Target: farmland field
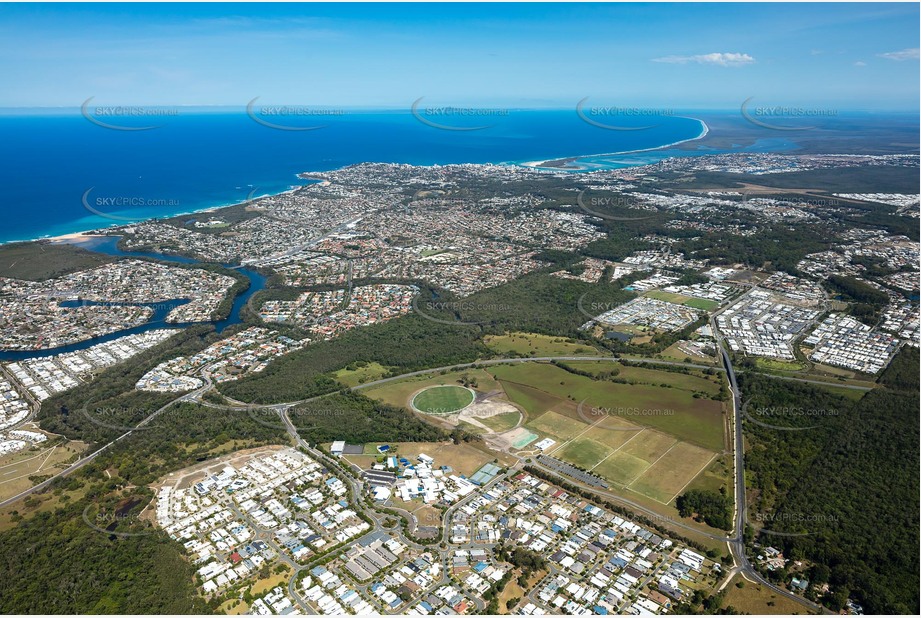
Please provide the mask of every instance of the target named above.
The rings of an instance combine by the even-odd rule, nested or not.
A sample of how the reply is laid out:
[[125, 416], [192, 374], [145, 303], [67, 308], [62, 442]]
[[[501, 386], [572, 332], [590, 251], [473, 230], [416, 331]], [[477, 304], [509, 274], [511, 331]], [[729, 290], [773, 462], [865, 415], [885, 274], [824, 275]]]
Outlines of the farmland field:
[[600, 350], [589, 345], [561, 337], [553, 337], [545, 335], [530, 333], [513, 332], [502, 335], [490, 335], [484, 338], [484, 342], [492, 351], [501, 356], [513, 355], [530, 356], [574, 356], [578, 355], [597, 356], [609, 356], [610, 352]]

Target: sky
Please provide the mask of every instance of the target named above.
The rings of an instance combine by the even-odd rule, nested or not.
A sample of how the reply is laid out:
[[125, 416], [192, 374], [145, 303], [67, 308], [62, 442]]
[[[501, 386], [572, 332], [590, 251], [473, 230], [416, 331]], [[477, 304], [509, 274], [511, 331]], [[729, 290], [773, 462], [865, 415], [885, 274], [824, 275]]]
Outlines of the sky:
[[165, 106], [210, 105], [241, 106], [258, 96], [261, 103], [405, 109], [422, 96], [427, 104], [513, 108], [569, 108], [588, 96], [587, 104], [686, 109], [734, 109], [751, 96], [754, 104], [841, 110], [919, 110], [919, 7], [918, 3], [764, 4], [622, 4], [313, 4], [1, 4], [0, 13], [0, 107], [77, 107], [90, 96], [95, 104]]

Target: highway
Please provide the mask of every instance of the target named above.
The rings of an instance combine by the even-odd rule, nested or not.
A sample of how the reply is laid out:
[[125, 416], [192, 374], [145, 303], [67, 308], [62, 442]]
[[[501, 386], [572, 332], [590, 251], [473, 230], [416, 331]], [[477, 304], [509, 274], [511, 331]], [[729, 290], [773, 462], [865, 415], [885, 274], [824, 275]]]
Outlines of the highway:
[[0, 502], [0, 508], [14, 503], [46, 488], [58, 478], [64, 478], [88, 464], [102, 453], [120, 441], [129, 437], [135, 431], [142, 428], [173, 405], [182, 401], [192, 401], [211, 388], [211, 384], [207, 383], [197, 390], [180, 396], [166, 404], [145, 418], [134, 428], [129, 430], [90, 454], [83, 457], [72, 464], [67, 468], [48, 479], [18, 494]]
[[[757, 572], [746, 556], [743, 535], [747, 518], [744, 467], [744, 453], [742, 429], [742, 409], [740, 392], [729, 354], [722, 345], [718, 331], [714, 328], [717, 339], [717, 345], [722, 357], [723, 369], [727, 374], [732, 395], [735, 504], [733, 537], [727, 537], [707, 533], [679, 522], [669, 520], [669, 524], [728, 544], [734, 563], [726, 582], [736, 573], [740, 573], [744, 578], [768, 587], [777, 593], [805, 605], [815, 612], [828, 612], [824, 608], [766, 580]], [[278, 413], [284, 428], [298, 444], [308, 450], [314, 457], [326, 458], [300, 438], [287, 412], [293, 406], [327, 397], [330, 393], [293, 402], [257, 405], [240, 402], [229, 406], [200, 401], [200, 396], [213, 387], [206, 375], [206, 384], [200, 388], [176, 398], [147, 417], [137, 426], [43, 482], [0, 503], [1, 508], [46, 488], [55, 480], [71, 474], [93, 460], [100, 454], [147, 424], [174, 404], [183, 401], [195, 401], [207, 407], [238, 410], [273, 409]], [[620, 359], [608, 356], [546, 356], [540, 357], [489, 359], [415, 371], [354, 386], [350, 390], [357, 391], [412, 377], [445, 371], [512, 363], [592, 360], [618, 362], [622, 360], [703, 369], [718, 369], [711, 366], [654, 359]], [[595, 488], [587, 488], [595, 493], [654, 519], [662, 517], [637, 503]], [[356, 497], [361, 495], [360, 482], [350, 479]], [[411, 546], [417, 544], [405, 539]], [[544, 468], [535, 462], [531, 465]], [[449, 533], [446, 526], [443, 534]], [[378, 517], [371, 515], [377, 523]]]
[[[818, 613], [832, 613], [828, 610], [768, 581], [756, 570], [747, 557], [744, 540], [744, 529], [747, 522], [747, 512], [744, 461], [744, 446], [742, 424], [742, 409], [741, 394], [729, 354], [723, 346], [721, 337], [717, 334], [717, 343], [728, 378], [732, 395], [733, 415], [734, 485], [735, 489], [734, 535], [728, 544], [734, 563], [723, 585], [727, 585], [735, 573], [741, 574], [743, 578], [767, 587], [776, 593], [799, 603]], [[719, 333], [714, 327], [713, 333]]]

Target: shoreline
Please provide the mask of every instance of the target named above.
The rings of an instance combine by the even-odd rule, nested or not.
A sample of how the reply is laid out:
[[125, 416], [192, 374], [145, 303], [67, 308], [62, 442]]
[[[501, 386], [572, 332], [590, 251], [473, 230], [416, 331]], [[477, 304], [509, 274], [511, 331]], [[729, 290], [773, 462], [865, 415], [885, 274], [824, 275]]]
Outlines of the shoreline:
[[[112, 230], [159, 220], [166, 220], [178, 217], [194, 215], [217, 211], [238, 206], [264, 198], [286, 195], [310, 185], [306, 184], [277, 192], [270, 192], [241, 201], [226, 204], [210, 206], [205, 208], [175, 213], [168, 216], [160, 217], [142, 218], [135, 222], [124, 222], [114, 223], [109, 226], [99, 227], [52, 236], [45, 236], [29, 239], [0, 241], [0, 248], [7, 245], [36, 242], [47, 242], [51, 244], [75, 244], [96, 238], [110, 237], [114, 234], [102, 233], [107, 230]], [[318, 179], [302, 178], [299, 173], [296, 177], [302, 180], [308, 180], [319, 183]]]
[[[176, 217], [194, 215], [216, 211], [237, 206], [263, 198], [289, 194], [314, 183], [322, 184], [325, 180], [312, 176], [316, 171], [306, 171], [295, 174], [296, 179], [309, 182], [298, 187], [294, 187], [278, 192], [268, 192], [262, 195], [237, 202], [180, 212], [163, 217], [142, 218], [135, 222], [118, 222], [109, 226], [99, 227], [51, 236], [43, 236], [27, 239], [0, 241], [0, 247], [15, 244], [37, 242], [48, 242], [52, 244], [77, 244], [93, 238], [110, 236], [103, 231], [146, 223], [160, 219], [171, 219]], [[522, 167], [538, 171], [545, 170], [583, 172], [583, 168], [544, 165], [553, 162], [565, 163], [588, 157], [597, 157], [630, 154], [661, 150], [704, 138], [709, 132], [709, 127], [703, 119], [682, 117], [701, 122], [701, 133], [694, 137], [654, 147], [619, 152], [587, 154], [526, 162], [517, 161], [494, 163], [492, 164]], [[356, 165], [360, 163], [343, 166]]]
[[561, 165], [545, 165], [549, 163], [559, 162], [564, 164], [589, 157], [599, 157], [634, 154], [644, 152], [651, 152], [670, 148], [678, 145], [695, 141], [702, 139], [708, 135], [709, 131], [709, 127], [705, 121], [701, 119], [681, 116], [681, 118], [695, 120], [701, 124], [701, 133], [695, 137], [690, 138], [655, 147], [605, 153], [592, 153], [561, 157], [557, 158], [526, 162], [513, 162], [512, 164], [531, 169], [541, 170], [570, 171], [581, 171], [585, 168], [571, 167], [564, 167]]

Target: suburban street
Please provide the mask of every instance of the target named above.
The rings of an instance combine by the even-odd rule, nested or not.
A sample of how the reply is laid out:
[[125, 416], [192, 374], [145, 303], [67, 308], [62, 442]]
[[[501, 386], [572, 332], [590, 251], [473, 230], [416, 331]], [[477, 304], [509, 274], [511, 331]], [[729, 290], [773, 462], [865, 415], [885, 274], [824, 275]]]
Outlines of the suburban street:
[[[801, 603], [818, 612], [827, 610], [764, 579], [746, 557], [743, 536], [744, 529], [747, 519], [744, 474], [744, 460], [740, 393], [729, 355], [717, 339], [724, 367], [719, 369], [727, 373], [732, 394], [735, 495], [734, 534], [730, 537], [709, 533], [683, 523], [669, 520], [668, 525], [716, 540], [726, 542], [735, 564], [728, 574], [726, 582], [737, 572], [745, 578], [770, 588], [777, 593]], [[298, 434], [287, 412], [293, 406], [326, 398], [331, 393], [296, 401], [276, 404], [247, 404], [235, 401], [232, 405], [216, 404], [202, 400], [201, 396], [214, 387], [205, 371], [201, 373], [207, 383], [197, 390], [184, 394], [163, 406], [147, 417], [135, 427], [43, 482], [0, 503], [0, 507], [7, 506], [46, 488], [55, 480], [71, 474], [84, 466], [112, 446], [146, 425], [174, 404], [184, 401], [193, 401], [210, 408], [240, 410], [270, 409], [277, 413], [281, 422], [277, 427], [285, 429], [297, 445], [305, 449], [321, 462], [327, 457], [308, 445]], [[357, 391], [408, 378], [446, 371], [511, 363], [591, 360], [617, 362], [621, 360], [704, 369], [718, 369], [711, 366], [655, 359], [619, 359], [608, 356], [544, 356], [538, 357], [489, 359], [410, 372], [353, 386], [350, 390]], [[572, 479], [566, 479], [610, 501], [620, 504], [654, 520], [662, 516], [633, 501], [599, 489], [585, 486]], [[367, 511], [361, 503], [361, 482], [347, 476], [355, 499], [355, 506], [376, 522], [375, 529], [383, 529], [380, 515]], [[414, 532], [416, 524], [414, 515], [401, 509], [400, 515], [407, 518], [409, 534]], [[443, 541], [448, 533], [447, 523], [450, 512], [458, 507], [460, 502], [447, 511], [443, 523]], [[401, 541], [417, 547], [422, 547], [400, 533]], [[307, 567], [298, 567], [289, 584], [290, 591], [299, 571]], [[532, 465], [554, 474], [551, 470], [532, 460]], [[509, 475], [524, 464], [520, 459]], [[292, 595], [302, 607], [306, 607], [299, 596]], [[440, 550], [446, 563], [448, 550]], [[430, 547], [429, 551], [439, 551]]]

